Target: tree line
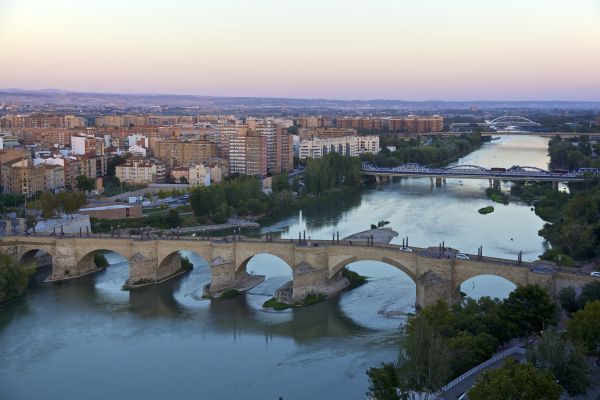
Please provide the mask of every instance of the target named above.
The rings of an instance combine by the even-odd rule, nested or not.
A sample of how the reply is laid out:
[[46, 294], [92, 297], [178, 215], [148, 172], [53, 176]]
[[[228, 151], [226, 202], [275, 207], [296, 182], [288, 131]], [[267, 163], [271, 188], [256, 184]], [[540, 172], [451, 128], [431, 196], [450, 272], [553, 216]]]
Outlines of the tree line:
[[[515, 183], [511, 189], [511, 193], [534, 205], [536, 214], [547, 222], [539, 232], [553, 246], [540, 257], [566, 266], [573, 265], [573, 260], [582, 260], [600, 257], [600, 183], [597, 178], [586, 182], [569, 184], [569, 192], [557, 191], [552, 189], [552, 185], [548, 183]], [[592, 155], [592, 146], [586, 136], [581, 136], [576, 142], [563, 140], [559, 138], [552, 139], [549, 143], [549, 152], [551, 159], [551, 166], [556, 169], [571, 169], [583, 167], [600, 167], [600, 161]]]
[[233, 176], [220, 183], [193, 189], [190, 199], [191, 206], [196, 219], [201, 223], [224, 223], [230, 218], [236, 216], [243, 217], [248, 216], [259, 217], [264, 215], [292, 209], [301, 205], [306, 197], [316, 197], [347, 188], [355, 188], [362, 184], [360, 169], [360, 160], [355, 157], [346, 157], [332, 153], [320, 159], [309, 159], [306, 164], [303, 186], [299, 179], [295, 179], [290, 183], [287, 173], [277, 175], [272, 177], [271, 194], [263, 193], [261, 180], [254, 176]]
[[[408, 139], [395, 135], [380, 135], [381, 152], [377, 154], [366, 153], [361, 155], [362, 161], [369, 162], [375, 165], [383, 167], [393, 167], [405, 163], [417, 163], [433, 167], [440, 167], [457, 160], [461, 157], [466, 155], [480, 147], [482, 142], [480, 133], [464, 133], [459, 135], [446, 137], [442, 136], [436, 136], [427, 138], [423, 140], [420, 137]], [[388, 146], [392, 146], [396, 148], [394, 151], [389, 151]]]
[[[416, 393], [431, 394], [438, 392], [443, 385], [491, 357], [501, 345], [516, 337], [536, 335], [536, 341], [526, 352], [527, 363], [521, 366], [507, 361], [501, 368], [482, 373], [469, 393], [471, 400], [516, 398], [531, 399], [558, 399], [563, 390], [572, 395], [585, 393], [590, 384], [589, 369], [585, 356], [600, 357], [600, 301], [596, 299], [582, 304], [582, 308], [572, 313], [565, 332], [558, 332], [552, 326], [557, 322], [558, 308], [551, 300], [546, 291], [538, 286], [529, 285], [515, 289], [504, 301], [483, 297], [477, 301], [469, 299], [449, 307], [443, 300], [423, 309], [419, 314], [408, 321], [401, 341], [399, 359], [393, 363], [384, 363], [367, 371], [370, 383], [368, 395], [372, 398], [380, 400], [413, 398]], [[514, 398], [509, 393], [517, 393]]]

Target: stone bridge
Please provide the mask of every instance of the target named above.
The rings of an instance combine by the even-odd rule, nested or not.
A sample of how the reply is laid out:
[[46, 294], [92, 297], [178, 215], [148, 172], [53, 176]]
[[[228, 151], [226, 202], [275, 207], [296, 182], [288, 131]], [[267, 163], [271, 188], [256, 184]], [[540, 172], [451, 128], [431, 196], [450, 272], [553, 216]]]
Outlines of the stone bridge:
[[380, 261], [395, 267], [407, 274], [416, 284], [416, 308], [424, 307], [440, 299], [451, 303], [460, 299], [460, 285], [470, 278], [481, 275], [495, 275], [506, 279], [517, 285], [536, 284], [545, 288], [554, 296], [564, 286], [580, 287], [594, 278], [588, 276], [564, 272], [539, 273], [532, 270], [533, 264], [500, 259], [473, 256], [468, 260], [432, 257], [423, 249], [413, 248], [412, 252], [399, 251], [401, 246], [377, 244], [370, 246], [363, 244], [335, 243], [331, 241], [311, 241], [310, 245], [290, 240], [254, 240], [232, 241], [220, 240], [206, 241], [195, 239], [168, 240], [164, 239], [152, 240], [136, 238], [110, 238], [4, 237], [0, 240], [0, 250], [9, 254], [22, 263], [31, 262], [36, 254], [41, 251], [49, 254], [52, 258], [51, 280], [61, 280], [79, 277], [99, 270], [94, 263], [94, 255], [106, 251], [118, 253], [129, 261], [129, 276], [126, 286], [161, 282], [182, 272], [180, 250], [192, 251], [204, 259], [211, 267], [211, 282], [208, 289], [211, 294], [217, 294], [231, 288], [241, 289], [248, 288], [249, 282], [257, 282], [257, 277], [249, 273], [246, 267], [249, 260], [257, 254], [271, 254], [285, 261], [292, 269], [291, 300], [297, 301], [312, 293], [333, 296], [348, 286], [349, 282], [342, 274], [342, 270], [351, 263], [364, 260]]

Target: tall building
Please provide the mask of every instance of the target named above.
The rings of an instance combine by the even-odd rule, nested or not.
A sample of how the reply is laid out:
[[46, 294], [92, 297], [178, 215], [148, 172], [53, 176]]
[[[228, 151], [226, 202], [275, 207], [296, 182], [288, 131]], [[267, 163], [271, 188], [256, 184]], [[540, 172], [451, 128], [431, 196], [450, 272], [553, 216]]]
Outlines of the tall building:
[[288, 133], [282, 126], [278, 135], [277, 134], [276, 155], [276, 168], [275, 172], [279, 173], [293, 170], [294, 166], [294, 135]]
[[236, 173], [250, 175], [267, 176], [267, 147], [266, 138], [255, 132], [247, 132], [229, 139], [229, 169], [230, 173]]

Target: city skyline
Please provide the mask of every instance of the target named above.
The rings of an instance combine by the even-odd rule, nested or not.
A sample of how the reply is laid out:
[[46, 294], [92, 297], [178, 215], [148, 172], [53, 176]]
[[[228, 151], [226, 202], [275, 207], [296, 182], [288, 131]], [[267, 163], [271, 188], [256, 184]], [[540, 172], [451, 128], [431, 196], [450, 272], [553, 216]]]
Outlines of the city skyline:
[[600, 101], [600, 55], [597, 50], [600, 46], [600, 5], [590, 0], [577, 0], [568, 4], [558, 1], [505, 2], [501, 4], [463, 0], [450, 3], [435, 0], [395, 2], [383, 1], [365, 6], [358, 2], [329, 1], [301, 3], [265, 1], [252, 5], [236, 0], [196, 5], [180, 0], [172, 1], [130, 2], [122, 6], [113, 0], [92, 5], [67, 0], [46, 4], [38, 0], [16, 1], [9, 0], [0, 4], [0, 44], [7, 55], [0, 66], [0, 87], [31, 89], [57, 88], [77, 92], [181, 94], [214, 96], [349, 99], [450, 100], [567, 100]]

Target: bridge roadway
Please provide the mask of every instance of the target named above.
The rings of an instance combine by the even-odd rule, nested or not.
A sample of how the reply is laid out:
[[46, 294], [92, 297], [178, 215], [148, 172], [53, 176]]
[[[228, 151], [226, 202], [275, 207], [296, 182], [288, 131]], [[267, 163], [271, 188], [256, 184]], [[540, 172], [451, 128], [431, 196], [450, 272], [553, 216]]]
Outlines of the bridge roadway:
[[375, 166], [369, 163], [362, 163], [361, 171], [363, 175], [375, 176], [378, 182], [384, 178], [399, 177], [428, 177], [437, 179], [439, 184], [441, 179], [449, 178], [468, 179], [487, 179], [497, 187], [500, 181], [549, 181], [558, 184], [558, 182], [579, 182], [595, 178], [600, 176], [600, 170], [595, 168], [583, 168], [571, 171], [547, 171], [536, 167], [524, 166], [513, 166], [509, 168], [498, 168], [490, 169], [475, 165], [461, 165], [443, 168], [432, 168], [420, 164], [408, 163], [395, 167], [388, 168]]
[[94, 235], [87, 237], [27, 237], [21, 236], [0, 238], [0, 250], [9, 254], [21, 263], [31, 263], [40, 250], [52, 256], [52, 270], [50, 279], [56, 281], [78, 277], [98, 271], [93, 256], [104, 251], [111, 251], [119, 254], [129, 261], [128, 279], [124, 287], [158, 283], [182, 273], [180, 250], [192, 251], [207, 261], [211, 269], [211, 281], [206, 291], [214, 296], [228, 289], [247, 289], [262, 281], [260, 277], [249, 273], [246, 268], [249, 260], [257, 254], [266, 253], [276, 256], [285, 261], [292, 270], [291, 292], [285, 299], [289, 301], [300, 301], [313, 292], [333, 297], [350, 284], [341, 271], [351, 263], [363, 260], [384, 262], [405, 272], [416, 284], [416, 308], [424, 307], [441, 299], [450, 303], [460, 299], [460, 285], [470, 278], [481, 275], [494, 275], [502, 277], [518, 285], [537, 284], [545, 288], [554, 296], [565, 286], [580, 287], [594, 279], [589, 276], [551, 268], [547, 273], [538, 273], [534, 263], [519, 263], [513, 260], [473, 256], [468, 260], [438, 257], [426, 249], [414, 247], [412, 252], [402, 252], [399, 245], [383, 244], [367, 245], [366, 243], [325, 240], [307, 242], [295, 240], [282, 240], [247, 239], [235, 241], [222, 239], [200, 240], [196, 238], [166, 239], [134, 237], [115, 237]]

